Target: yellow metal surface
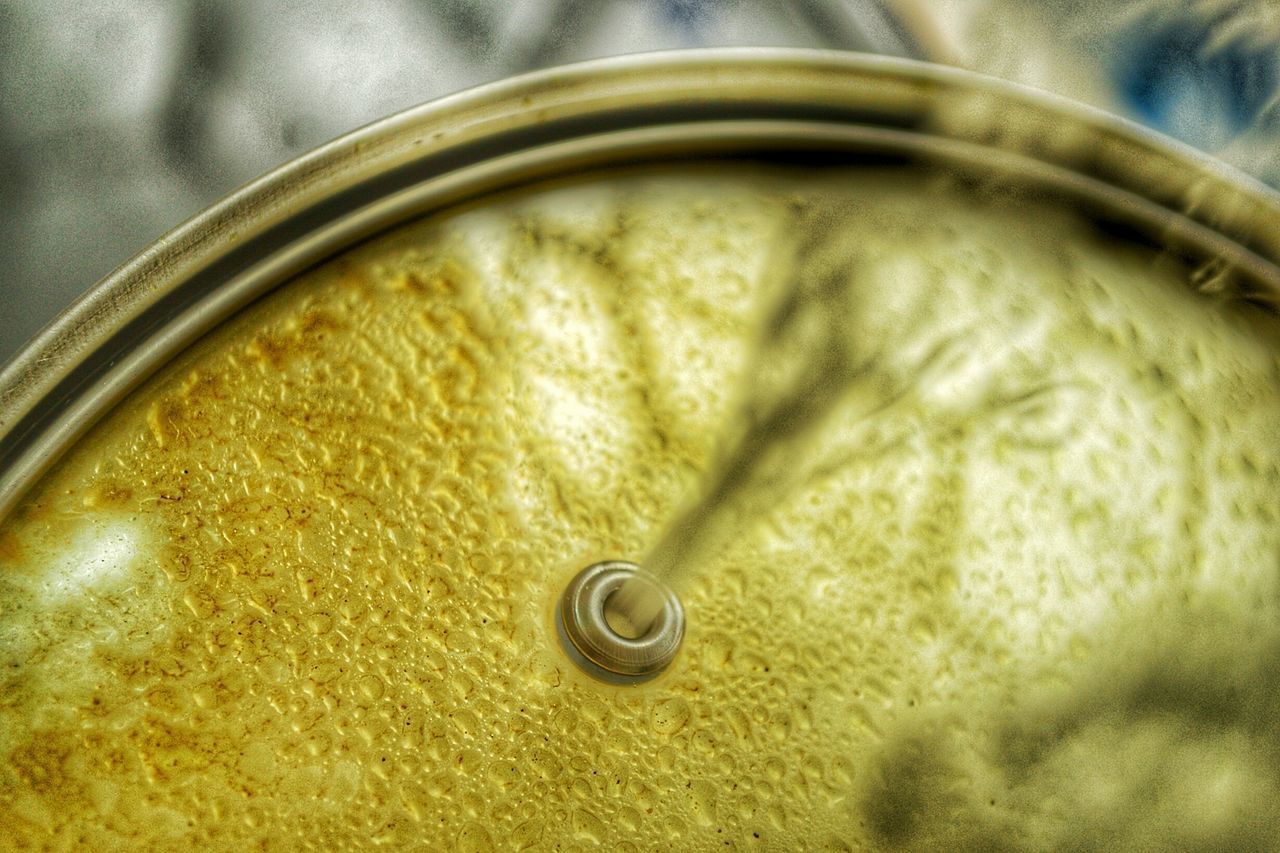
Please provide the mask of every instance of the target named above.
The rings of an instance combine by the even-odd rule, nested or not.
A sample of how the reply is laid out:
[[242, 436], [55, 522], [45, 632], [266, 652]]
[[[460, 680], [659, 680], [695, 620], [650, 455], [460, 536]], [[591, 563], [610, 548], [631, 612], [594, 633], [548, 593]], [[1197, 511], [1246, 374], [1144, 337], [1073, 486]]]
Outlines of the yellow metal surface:
[[[242, 313], [157, 375], [85, 438], [0, 528], [0, 844], [152, 848], [670, 849], [1049, 848], [1268, 844], [1278, 823], [1275, 737], [1280, 479], [1280, 368], [1275, 320], [1169, 254], [1131, 245], [1032, 194], [980, 192], [943, 172], [743, 165], [642, 170], [508, 195], [411, 225], [332, 260]], [[824, 420], [787, 491], [745, 495], [732, 541], [683, 576], [686, 643], [666, 674], [637, 688], [603, 685], [580, 674], [559, 650], [550, 613], [565, 582], [592, 560], [642, 556], [698, 481], [737, 410], [761, 317], [778, 293], [777, 267], [795, 245], [798, 210], [830, 204], [843, 212], [828, 253], [859, 271], [846, 329], [852, 349], [881, 355]]]

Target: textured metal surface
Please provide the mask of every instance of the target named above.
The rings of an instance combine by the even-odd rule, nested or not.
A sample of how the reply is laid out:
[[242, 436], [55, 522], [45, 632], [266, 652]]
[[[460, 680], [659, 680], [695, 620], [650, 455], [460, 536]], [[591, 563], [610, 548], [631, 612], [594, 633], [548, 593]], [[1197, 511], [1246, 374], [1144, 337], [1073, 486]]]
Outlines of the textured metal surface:
[[990, 177], [1057, 187], [1144, 225], [1162, 240], [1244, 273], [1237, 296], [1274, 302], [1280, 273], [1280, 196], [1217, 162], [1115, 118], [976, 75], [917, 63], [834, 52], [746, 50], [629, 57], [553, 70], [484, 87], [407, 112], [340, 139], [262, 178], [165, 237], [103, 282], [45, 332], [0, 374], [0, 513], [105, 411], [201, 333], [299, 270], [377, 231], [427, 211], [534, 178], [652, 158], [813, 150], [894, 153], [963, 163]]

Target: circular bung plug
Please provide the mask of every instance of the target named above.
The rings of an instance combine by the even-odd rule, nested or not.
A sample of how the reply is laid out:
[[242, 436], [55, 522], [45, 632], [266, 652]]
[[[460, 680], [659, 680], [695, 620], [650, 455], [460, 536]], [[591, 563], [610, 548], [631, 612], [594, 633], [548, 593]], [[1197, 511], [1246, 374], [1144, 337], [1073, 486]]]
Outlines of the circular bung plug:
[[[606, 561], [589, 566], [573, 578], [562, 595], [556, 610], [556, 625], [561, 643], [569, 657], [585, 672], [598, 679], [617, 684], [639, 683], [654, 677], [668, 666], [679, 650], [684, 633], [684, 614], [681, 604], [671, 589], [635, 564], [623, 561]], [[663, 605], [648, 626], [630, 624], [625, 611], [610, 607], [610, 599], [629, 581], [646, 584]]]

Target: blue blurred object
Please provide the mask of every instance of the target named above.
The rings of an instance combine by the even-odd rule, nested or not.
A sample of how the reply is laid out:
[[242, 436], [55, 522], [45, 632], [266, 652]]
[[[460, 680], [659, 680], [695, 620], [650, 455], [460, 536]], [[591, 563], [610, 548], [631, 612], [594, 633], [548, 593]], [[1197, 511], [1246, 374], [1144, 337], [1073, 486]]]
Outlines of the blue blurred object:
[[1280, 0], [887, 0], [929, 59], [950, 63], [1043, 89], [1129, 118], [1204, 151], [1276, 188], [1280, 188]]
[[712, 14], [712, 5], [718, 0], [662, 0], [660, 5], [666, 19], [686, 31], [693, 32], [697, 30], [698, 26]]
[[1280, 79], [1280, 63], [1275, 45], [1260, 46], [1236, 39], [1212, 48], [1214, 22], [1188, 16], [1172, 20], [1146, 19], [1118, 36], [1113, 72], [1118, 98], [1144, 123], [1209, 152], [1217, 151], [1258, 124], [1262, 112], [1274, 98]]

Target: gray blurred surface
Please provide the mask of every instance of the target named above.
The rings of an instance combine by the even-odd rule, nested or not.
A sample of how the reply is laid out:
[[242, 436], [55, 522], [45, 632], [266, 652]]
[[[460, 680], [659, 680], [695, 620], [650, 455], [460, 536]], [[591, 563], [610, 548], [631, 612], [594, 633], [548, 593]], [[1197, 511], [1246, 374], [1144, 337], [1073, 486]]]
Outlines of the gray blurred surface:
[[259, 174], [357, 126], [441, 95], [527, 70], [583, 59], [652, 49], [736, 45], [808, 46], [903, 53], [907, 47], [872, 0], [435, 0], [367, 0], [357, 3], [280, 0], [203, 2], [199, 0], [106, 0], [95, 4], [64, 0], [0, 1], [0, 252], [6, 258], [0, 288], [0, 363], [90, 285], [177, 224]]

